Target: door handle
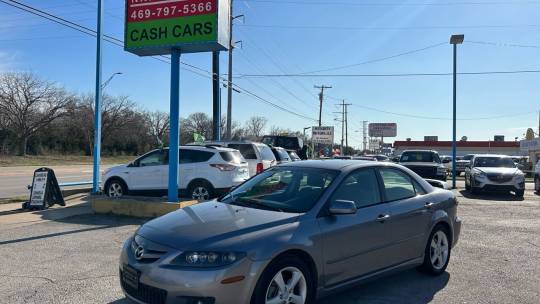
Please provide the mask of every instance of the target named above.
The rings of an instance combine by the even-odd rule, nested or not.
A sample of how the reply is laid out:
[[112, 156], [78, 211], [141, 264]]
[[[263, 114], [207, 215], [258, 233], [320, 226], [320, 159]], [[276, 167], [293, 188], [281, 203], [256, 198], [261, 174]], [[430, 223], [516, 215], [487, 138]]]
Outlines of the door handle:
[[390, 215], [386, 214], [387, 215], [379, 215], [377, 219], [377, 221], [382, 223], [390, 219]]
[[430, 202], [429, 202], [425, 204], [425, 206], [427, 209], [431, 209], [434, 205], [434, 203]]

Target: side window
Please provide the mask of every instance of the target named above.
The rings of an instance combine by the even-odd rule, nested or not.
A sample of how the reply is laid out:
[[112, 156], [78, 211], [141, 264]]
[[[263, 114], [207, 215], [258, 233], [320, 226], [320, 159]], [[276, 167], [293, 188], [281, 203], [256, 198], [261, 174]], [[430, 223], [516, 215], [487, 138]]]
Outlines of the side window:
[[256, 160], [257, 156], [254, 149], [252, 144], [229, 144], [228, 147], [234, 149], [239, 150], [240, 152], [246, 160]]
[[205, 162], [212, 158], [214, 154], [209, 152], [201, 151], [189, 150], [185, 149], [181, 149], [179, 152], [180, 154], [179, 159], [179, 163], [182, 164]]
[[412, 179], [414, 187], [415, 190], [417, 195], [424, 195], [428, 193], [424, 190], [424, 189], [418, 182], [413, 179]]
[[142, 158], [138, 161], [140, 167], [158, 166], [166, 164], [165, 163], [165, 154], [160, 151], [156, 151]]
[[402, 172], [398, 170], [392, 169], [379, 169], [383, 180], [386, 194], [387, 201], [394, 201], [409, 198], [416, 196], [416, 192], [414, 187], [409, 176]]
[[261, 157], [264, 160], [276, 160], [276, 158], [273, 153], [271, 149], [268, 146], [262, 145], [259, 146]]
[[348, 176], [340, 185], [332, 195], [332, 201], [341, 200], [354, 201], [357, 207], [360, 208], [381, 203], [381, 198], [378, 183], [375, 171], [371, 169], [354, 172]]

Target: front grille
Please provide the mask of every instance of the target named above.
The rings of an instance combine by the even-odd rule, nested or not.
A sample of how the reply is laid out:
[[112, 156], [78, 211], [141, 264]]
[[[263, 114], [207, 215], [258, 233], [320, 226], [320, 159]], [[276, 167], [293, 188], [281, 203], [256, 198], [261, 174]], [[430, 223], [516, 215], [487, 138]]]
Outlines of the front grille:
[[[137, 240], [133, 239], [131, 244], [131, 248], [132, 252], [138, 261], [138, 262], [143, 263], [150, 263], [154, 262], [158, 260], [167, 253], [167, 251], [159, 250], [158, 250], [151, 245], [149, 244], [140, 245], [135, 241]], [[143, 255], [138, 258], [136, 252], [139, 247], [143, 248], [142, 249], [142, 254]]]
[[513, 179], [513, 175], [495, 174], [488, 174], [487, 176], [490, 181], [500, 183], [505, 183], [509, 182]]
[[435, 178], [437, 175], [437, 167], [416, 166], [406, 166], [408, 165], [405, 166], [419, 175], [424, 178]]
[[120, 273], [120, 279], [122, 287], [127, 294], [132, 297], [136, 299], [145, 303], [152, 304], [165, 304], [167, 299], [167, 291], [165, 290], [143, 284], [139, 282], [137, 290], [123, 281], [123, 275], [121, 270]]

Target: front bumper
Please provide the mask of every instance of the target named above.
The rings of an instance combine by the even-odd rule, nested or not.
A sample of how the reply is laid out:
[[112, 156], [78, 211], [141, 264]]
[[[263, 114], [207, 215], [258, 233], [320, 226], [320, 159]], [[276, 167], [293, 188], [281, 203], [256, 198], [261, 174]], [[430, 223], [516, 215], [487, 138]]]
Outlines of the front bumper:
[[[161, 258], [155, 262], [147, 263], [142, 263], [136, 260], [130, 246], [131, 238], [124, 243], [120, 259], [120, 283], [125, 296], [139, 303], [179, 304], [230, 304], [249, 303], [251, 296], [260, 273], [265, 266], [265, 262], [255, 262], [245, 258], [237, 263], [223, 268], [209, 269], [171, 267], [168, 262], [179, 254], [178, 252]], [[122, 273], [127, 264], [139, 272], [139, 288], [135, 289], [123, 282]], [[238, 276], [245, 276], [242, 281], [230, 284], [221, 284], [222, 280]]]
[[478, 177], [474, 177], [474, 188], [479, 190], [488, 191], [520, 191], [525, 189], [525, 180], [517, 180], [513, 179], [512, 181], [501, 183], [494, 182], [487, 178]]

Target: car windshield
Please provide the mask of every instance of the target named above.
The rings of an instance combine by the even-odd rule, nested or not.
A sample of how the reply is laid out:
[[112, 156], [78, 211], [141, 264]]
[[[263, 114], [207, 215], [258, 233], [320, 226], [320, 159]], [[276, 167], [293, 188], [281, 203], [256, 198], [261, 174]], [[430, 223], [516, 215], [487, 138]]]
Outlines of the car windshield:
[[420, 151], [416, 152], [407, 152], [402, 154], [400, 162], [431, 162], [440, 163], [440, 159], [439, 158], [435, 153], [431, 152], [425, 152]]
[[475, 156], [473, 155], [466, 155], [461, 159], [464, 160], [468, 161], [473, 160], [471, 159]]
[[221, 199], [220, 201], [226, 203], [253, 208], [271, 210], [292, 213], [304, 213], [308, 211], [312, 208], [323, 193], [331, 184], [339, 172], [331, 170], [311, 168], [299, 168], [277, 167], [260, 174], [243, 184]]
[[497, 157], [479, 157], [475, 159], [474, 163], [474, 167], [491, 167], [510, 168], [514, 168], [517, 166], [516, 165], [511, 158]]

